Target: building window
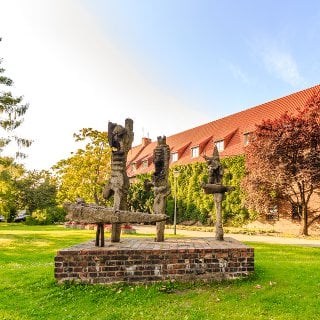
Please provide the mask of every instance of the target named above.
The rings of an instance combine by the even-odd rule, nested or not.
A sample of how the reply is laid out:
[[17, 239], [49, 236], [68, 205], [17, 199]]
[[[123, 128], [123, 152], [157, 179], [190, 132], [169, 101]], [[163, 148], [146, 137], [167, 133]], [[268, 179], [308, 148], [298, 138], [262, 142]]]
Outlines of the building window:
[[149, 167], [148, 166], [148, 160], [144, 160], [142, 163], [142, 167], [145, 168]]
[[199, 155], [199, 147], [194, 147], [192, 148], [191, 149], [191, 157], [194, 158], [198, 157]]
[[171, 157], [172, 155], [172, 162], [174, 162], [178, 161], [178, 152], [174, 152], [176, 153], [172, 153]]
[[250, 140], [250, 133], [244, 133], [244, 146], [247, 146], [249, 144]]
[[224, 140], [218, 140], [220, 141], [216, 141], [215, 144], [219, 152], [223, 151], [224, 149]]

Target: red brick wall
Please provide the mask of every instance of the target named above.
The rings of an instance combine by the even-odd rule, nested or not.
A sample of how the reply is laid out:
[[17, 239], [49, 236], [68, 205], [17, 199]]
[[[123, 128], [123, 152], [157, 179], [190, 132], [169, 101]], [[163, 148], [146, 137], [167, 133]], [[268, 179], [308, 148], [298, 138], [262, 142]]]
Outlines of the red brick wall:
[[[200, 246], [188, 246], [179, 244], [175, 245], [171, 242], [165, 241], [165, 248], [155, 245], [153, 249], [149, 249], [144, 245], [145, 249], [134, 249], [135, 243], [128, 239], [124, 239], [124, 242], [131, 241], [129, 247], [131, 248], [116, 248], [116, 245], [111, 248], [93, 248], [95, 247], [88, 248], [88, 244], [84, 247], [78, 246], [68, 249], [60, 250], [55, 258], [55, 277], [59, 283], [66, 281], [72, 281], [95, 284], [117, 283], [121, 282], [136, 283], [155, 282], [175, 279], [180, 281], [197, 280], [218, 280], [242, 277], [247, 275], [254, 271], [254, 254], [253, 249], [242, 244], [236, 241], [225, 246], [220, 243], [218, 247], [215, 247], [215, 240], [211, 241], [212, 245], [204, 246], [200, 243]], [[135, 241], [145, 241], [141, 239]], [[211, 242], [206, 239], [206, 243]]]

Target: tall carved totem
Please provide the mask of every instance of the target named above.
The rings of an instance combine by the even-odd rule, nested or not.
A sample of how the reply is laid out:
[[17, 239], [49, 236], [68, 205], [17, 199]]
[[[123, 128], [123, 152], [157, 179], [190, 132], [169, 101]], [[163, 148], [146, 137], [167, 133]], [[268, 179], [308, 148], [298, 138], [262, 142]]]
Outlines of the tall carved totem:
[[[124, 127], [118, 124], [110, 122], [108, 124], [108, 135], [109, 143], [112, 148], [111, 163], [111, 177], [103, 192], [104, 199], [109, 199], [113, 194], [114, 198], [114, 203], [113, 207], [115, 212], [122, 210], [128, 210], [127, 199], [129, 184], [129, 179], [126, 172], [127, 155], [132, 146], [134, 136], [133, 129], [133, 119], [126, 119]], [[120, 242], [121, 227], [121, 223], [113, 223], [112, 226], [111, 242]]]

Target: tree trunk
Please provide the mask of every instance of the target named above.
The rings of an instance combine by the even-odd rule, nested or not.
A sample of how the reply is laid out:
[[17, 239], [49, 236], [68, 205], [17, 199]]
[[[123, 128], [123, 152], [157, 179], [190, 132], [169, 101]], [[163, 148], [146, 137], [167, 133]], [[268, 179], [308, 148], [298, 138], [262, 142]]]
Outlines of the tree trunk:
[[307, 204], [303, 204], [302, 209], [302, 227], [301, 234], [305, 236], [308, 236], [308, 211]]

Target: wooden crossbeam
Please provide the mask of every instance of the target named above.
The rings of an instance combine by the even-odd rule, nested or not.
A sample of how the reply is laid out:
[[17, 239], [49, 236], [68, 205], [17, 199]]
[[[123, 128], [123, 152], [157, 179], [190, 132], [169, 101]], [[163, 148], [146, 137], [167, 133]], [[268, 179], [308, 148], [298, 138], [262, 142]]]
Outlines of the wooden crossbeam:
[[72, 221], [83, 223], [147, 223], [164, 221], [169, 217], [164, 214], [151, 214], [147, 213], [126, 211], [122, 210], [116, 211], [113, 208], [95, 205], [96, 204], [74, 203], [65, 203], [63, 206], [68, 213], [66, 219]]
[[201, 185], [206, 195], [207, 194], [224, 193], [226, 192], [235, 190], [236, 189], [232, 186], [226, 186], [219, 184], [208, 184], [202, 183]]

